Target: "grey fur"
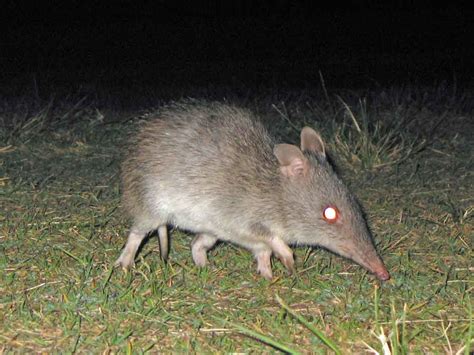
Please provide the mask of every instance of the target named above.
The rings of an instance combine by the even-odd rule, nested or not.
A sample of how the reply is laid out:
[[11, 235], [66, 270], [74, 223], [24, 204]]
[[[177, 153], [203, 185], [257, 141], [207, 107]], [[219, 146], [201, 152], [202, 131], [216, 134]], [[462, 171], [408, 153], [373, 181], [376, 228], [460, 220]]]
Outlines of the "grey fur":
[[[255, 254], [259, 271], [265, 278], [271, 278], [270, 254], [275, 254], [291, 272], [294, 263], [290, 245], [319, 245], [351, 259], [373, 272], [383, 281], [389, 278], [388, 272], [376, 252], [358, 204], [327, 162], [324, 145], [318, 134], [310, 128], [303, 128], [301, 145], [305, 150], [286, 144], [276, 145], [257, 118], [250, 111], [227, 104], [212, 102], [185, 101], [171, 104], [159, 111], [154, 118], [144, 124], [130, 143], [130, 150], [122, 166], [123, 206], [133, 221], [129, 240], [117, 263], [124, 267], [132, 266], [137, 249], [146, 234], [152, 230], [159, 229], [162, 258], [167, 259], [168, 249], [166, 226], [171, 225], [198, 234], [192, 244], [193, 257], [197, 265], [205, 265], [207, 261], [206, 252], [217, 240], [228, 241], [247, 248]], [[322, 217], [325, 206], [337, 206], [341, 216], [337, 222], [329, 223]]]

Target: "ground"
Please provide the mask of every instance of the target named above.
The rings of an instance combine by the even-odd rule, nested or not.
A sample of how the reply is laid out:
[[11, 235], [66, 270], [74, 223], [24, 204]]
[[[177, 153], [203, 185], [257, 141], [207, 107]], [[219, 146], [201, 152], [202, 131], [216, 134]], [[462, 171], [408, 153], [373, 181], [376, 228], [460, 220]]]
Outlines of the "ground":
[[22, 351], [45, 352], [241, 352], [283, 350], [289, 352], [376, 352], [388, 354], [423, 352], [470, 353], [474, 331], [472, 298], [473, 282], [473, 132], [472, 96], [442, 88], [415, 88], [410, 86], [365, 92], [299, 93], [240, 99], [240, 103], [258, 112], [277, 138], [296, 143], [298, 130], [305, 124], [319, 130], [328, 142], [329, 151], [341, 175], [362, 202], [379, 251], [393, 278], [383, 284], [356, 264], [324, 250], [301, 247], [295, 249], [297, 273], [289, 277], [278, 260], [273, 260], [274, 279], [270, 282], [257, 275], [251, 253], [230, 244], [220, 244], [209, 253], [210, 266], [200, 269], [192, 263], [190, 246], [191, 236], [174, 229], [169, 264], [160, 261], [157, 238], [152, 235], [139, 253], [135, 269], [126, 273], [112, 266], [126, 240], [129, 223], [120, 210], [119, 168], [127, 138], [136, 128], [142, 109], [133, 111], [101, 105], [88, 98], [21, 101], [9, 98], [2, 107], [0, 148], [0, 353]]

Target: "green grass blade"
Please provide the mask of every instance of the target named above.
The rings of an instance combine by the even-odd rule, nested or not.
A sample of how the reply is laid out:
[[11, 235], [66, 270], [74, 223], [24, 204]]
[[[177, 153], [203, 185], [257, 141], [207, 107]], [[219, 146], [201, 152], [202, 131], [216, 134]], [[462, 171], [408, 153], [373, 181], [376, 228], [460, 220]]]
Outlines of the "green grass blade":
[[254, 331], [238, 324], [216, 317], [213, 317], [237, 329], [240, 333], [250, 337], [258, 340], [279, 350], [289, 354], [297, 355], [302, 353], [289, 347], [282, 343], [260, 333]]
[[82, 264], [83, 267], [87, 266], [87, 264], [84, 260], [80, 258], [68, 251], [60, 247], [56, 246], [55, 248], [61, 251], [65, 254], [78, 262]]
[[303, 325], [308, 329], [316, 336], [327, 346], [332, 350], [338, 355], [342, 353], [341, 352], [337, 345], [329, 339], [320, 331], [311, 324], [305, 319], [293, 310], [276, 294], [276, 299], [279, 304], [290, 314], [294, 317]]

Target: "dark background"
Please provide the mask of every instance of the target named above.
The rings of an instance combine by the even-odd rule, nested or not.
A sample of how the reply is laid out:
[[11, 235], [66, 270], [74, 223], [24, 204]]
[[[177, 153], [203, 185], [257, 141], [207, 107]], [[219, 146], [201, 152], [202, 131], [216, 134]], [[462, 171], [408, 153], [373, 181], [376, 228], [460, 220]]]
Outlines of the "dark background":
[[154, 1], [82, 1], [46, 2], [39, 1], [35, 3], [10, 1], [1, 6], [0, 85], [3, 91], [20, 93], [34, 81], [45, 90], [72, 87], [86, 83], [118, 90], [138, 87], [215, 86], [260, 88], [265, 87], [310, 87], [320, 85], [320, 71], [328, 86], [354, 88], [405, 83], [432, 85], [443, 81], [454, 82], [458, 85], [472, 86], [473, 62], [473, 32], [474, 12], [456, 2], [444, 2], [441, 6], [429, 1], [406, 1], [296, 2], [288, 0], [272, 1], [216, 1]]

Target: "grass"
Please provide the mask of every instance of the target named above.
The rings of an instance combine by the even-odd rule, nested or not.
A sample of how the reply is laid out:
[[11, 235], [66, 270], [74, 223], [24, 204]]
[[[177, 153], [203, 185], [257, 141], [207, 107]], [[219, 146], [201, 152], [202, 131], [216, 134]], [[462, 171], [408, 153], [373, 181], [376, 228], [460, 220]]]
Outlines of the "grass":
[[426, 89], [409, 87], [361, 93], [341, 92], [338, 99], [325, 91], [319, 99], [306, 92], [268, 95], [253, 99], [244, 98], [239, 101], [259, 112], [278, 138], [296, 142], [299, 128], [307, 124], [320, 130], [329, 143], [330, 153], [342, 175], [363, 203], [378, 246], [393, 278], [382, 285], [357, 265], [319, 249], [295, 248], [298, 272], [289, 277], [280, 263], [274, 260], [274, 279], [271, 283], [256, 275], [251, 253], [225, 243], [210, 251], [210, 266], [199, 270], [193, 265], [189, 245], [192, 236], [174, 230], [169, 265], [161, 263], [156, 238], [151, 238], [139, 254], [136, 269], [126, 273], [111, 267], [126, 239], [128, 223], [119, 212], [120, 194], [118, 175], [122, 147], [135, 124], [128, 112], [103, 107], [82, 97], [33, 102], [29, 100], [6, 100], [0, 111], [0, 351], [133, 353], [156, 352], [255, 352], [324, 353], [372, 352], [398, 354], [421, 352], [467, 354], [473, 349], [472, 339], [474, 332], [472, 297], [473, 283], [473, 173], [472, 114], [467, 94], [452, 93], [442, 96], [443, 88]]

